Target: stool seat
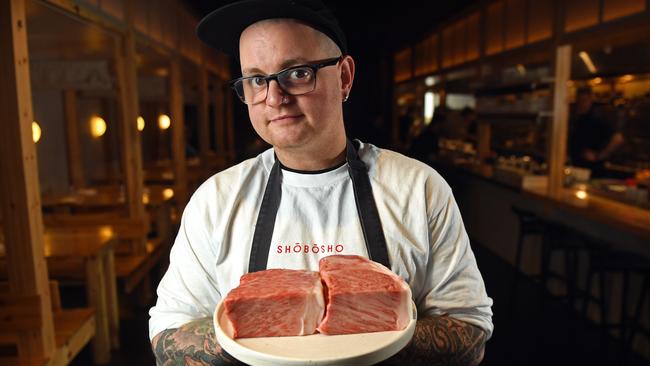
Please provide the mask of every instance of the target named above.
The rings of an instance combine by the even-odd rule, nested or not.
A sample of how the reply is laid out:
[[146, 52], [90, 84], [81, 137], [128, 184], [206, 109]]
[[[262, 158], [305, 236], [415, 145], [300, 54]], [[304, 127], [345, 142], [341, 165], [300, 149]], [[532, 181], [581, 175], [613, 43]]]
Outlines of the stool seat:
[[[590, 259], [585, 288], [586, 292], [583, 302], [582, 314], [586, 318], [589, 304], [594, 303], [598, 306], [602, 338], [605, 339], [609, 333], [609, 329], [618, 329], [620, 333], [620, 347], [624, 356], [625, 365], [634, 342], [635, 335], [640, 331], [647, 332], [640, 325], [641, 314], [646, 300], [650, 297], [650, 259], [633, 253], [609, 249], [597, 252]], [[614, 274], [620, 274], [622, 278], [622, 291], [619, 299], [620, 307], [620, 319], [616, 322], [610, 322], [608, 314], [609, 303], [605, 285], [606, 285], [605, 277], [607, 273]], [[642, 280], [639, 297], [632, 313], [630, 315], [628, 304], [630, 300], [630, 274], [641, 274]], [[598, 276], [598, 296], [591, 295], [591, 284], [595, 276]]]
[[[586, 240], [572, 228], [566, 226], [561, 222], [543, 219], [532, 212], [518, 207], [512, 207], [512, 211], [517, 217], [519, 224], [519, 231], [515, 261], [515, 274], [512, 288], [511, 307], [511, 314], [513, 313], [518, 279], [523, 275], [521, 259], [524, 246], [528, 237], [535, 236], [541, 239], [540, 268], [540, 273], [525, 276], [532, 280], [538, 280], [541, 285], [541, 310], [544, 311], [545, 300], [551, 298], [565, 301], [573, 314], [575, 307], [576, 294], [579, 290], [578, 281], [578, 258], [580, 253], [603, 250], [602, 246], [597, 246], [590, 241]], [[558, 296], [551, 294], [548, 290], [548, 284], [551, 279], [559, 281], [566, 289], [566, 293]], [[562, 255], [564, 259], [564, 273], [558, 272], [552, 269], [552, 256], [557, 253]]]

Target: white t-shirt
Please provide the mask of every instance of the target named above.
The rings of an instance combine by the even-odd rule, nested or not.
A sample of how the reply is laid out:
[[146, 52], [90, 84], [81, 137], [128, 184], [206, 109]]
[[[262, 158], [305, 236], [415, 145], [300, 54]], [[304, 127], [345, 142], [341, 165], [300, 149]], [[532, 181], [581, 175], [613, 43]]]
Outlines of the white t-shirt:
[[[482, 328], [491, 336], [493, 330], [491, 305], [493, 300], [488, 297], [457, 206], [450, 188], [440, 175], [427, 165], [392, 151], [361, 143], [358, 154], [369, 168], [368, 172], [387, 244], [391, 269], [409, 284], [419, 315], [449, 315]], [[179, 232], [171, 251], [169, 268], [158, 286], [156, 305], [150, 309], [149, 333], [150, 339], [165, 329], [176, 328], [191, 321], [212, 315], [217, 303], [238, 285], [240, 277], [247, 272], [252, 241], [259, 209], [270, 172], [275, 160], [273, 150], [269, 149], [256, 157], [245, 161], [213, 176], [203, 183], [192, 196], [184, 211]], [[282, 169], [282, 194], [274, 228], [267, 268], [309, 269], [317, 271], [320, 258], [334, 254], [368, 255], [355, 203], [352, 183], [345, 164], [338, 168], [319, 174], [303, 174]]]

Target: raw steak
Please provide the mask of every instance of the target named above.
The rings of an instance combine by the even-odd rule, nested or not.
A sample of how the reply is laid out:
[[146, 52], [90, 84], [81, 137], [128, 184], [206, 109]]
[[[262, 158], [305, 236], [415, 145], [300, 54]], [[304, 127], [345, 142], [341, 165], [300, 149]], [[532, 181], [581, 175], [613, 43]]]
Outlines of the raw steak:
[[382, 265], [359, 256], [351, 255], [335, 255], [323, 258], [319, 262], [320, 274], [324, 287], [326, 306], [326, 315], [317, 328], [320, 333], [331, 335], [397, 330], [403, 330], [411, 320], [411, 291], [409, 286], [398, 276]]
[[314, 333], [323, 316], [324, 310], [324, 303], [322, 286], [318, 272], [302, 270], [272, 269], [245, 274], [241, 277], [239, 286], [231, 291], [224, 300], [225, 312], [233, 338], [284, 336], [308, 335]]

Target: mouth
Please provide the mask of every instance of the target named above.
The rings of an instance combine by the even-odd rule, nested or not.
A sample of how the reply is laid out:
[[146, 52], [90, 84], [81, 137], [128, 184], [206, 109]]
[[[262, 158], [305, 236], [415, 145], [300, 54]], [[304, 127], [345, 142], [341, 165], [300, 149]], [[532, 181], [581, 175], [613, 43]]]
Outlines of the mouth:
[[297, 120], [303, 116], [302, 114], [297, 114], [299, 115], [285, 115], [279, 116], [274, 118], [269, 121], [271, 123], [281, 123], [279, 124], [293, 122]]

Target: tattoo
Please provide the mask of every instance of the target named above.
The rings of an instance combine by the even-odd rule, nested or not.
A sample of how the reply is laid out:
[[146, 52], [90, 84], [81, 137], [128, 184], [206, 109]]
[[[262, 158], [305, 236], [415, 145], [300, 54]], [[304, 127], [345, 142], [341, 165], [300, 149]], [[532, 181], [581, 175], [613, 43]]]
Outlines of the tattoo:
[[186, 324], [176, 329], [167, 329], [157, 335], [152, 341], [152, 348], [158, 366], [172, 366], [181, 365], [200, 366], [210, 365], [214, 366], [221, 365], [243, 365], [239, 361], [235, 359], [222, 349], [216, 340], [211, 318], [204, 318]]
[[486, 338], [486, 333], [480, 328], [449, 316], [432, 316], [417, 320], [415, 333], [409, 345], [397, 354], [386, 361], [385, 365], [456, 365], [460, 366], [477, 365], [482, 361]]

